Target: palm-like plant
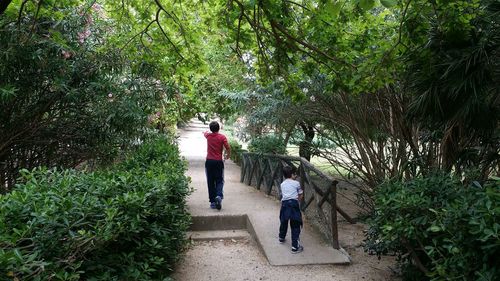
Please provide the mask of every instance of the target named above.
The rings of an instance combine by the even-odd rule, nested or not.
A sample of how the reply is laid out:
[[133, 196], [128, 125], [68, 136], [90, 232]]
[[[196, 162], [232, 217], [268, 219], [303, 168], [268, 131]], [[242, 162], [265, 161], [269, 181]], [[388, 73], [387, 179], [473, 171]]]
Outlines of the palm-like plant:
[[471, 7], [466, 1], [459, 3], [461, 9], [466, 8], [466, 15], [473, 17], [471, 21], [462, 21], [463, 15], [433, 8], [429, 15], [429, 24], [427, 44], [423, 46], [417, 46], [418, 52], [413, 49], [407, 57], [409, 64], [409, 87], [414, 95], [414, 99], [410, 107], [409, 116], [415, 119], [435, 137], [428, 140], [436, 146], [440, 153], [436, 166], [448, 170], [454, 169], [459, 172], [466, 168], [480, 167], [482, 176], [487, 176], [498, 163], [498, 138], [500, 103], [498, 86], [500, 79], [498, 63], [500, 59], [500, 25], [497, 20], [499, 16], [499, 2], [487, 0], [480, 3], [478, 7]]

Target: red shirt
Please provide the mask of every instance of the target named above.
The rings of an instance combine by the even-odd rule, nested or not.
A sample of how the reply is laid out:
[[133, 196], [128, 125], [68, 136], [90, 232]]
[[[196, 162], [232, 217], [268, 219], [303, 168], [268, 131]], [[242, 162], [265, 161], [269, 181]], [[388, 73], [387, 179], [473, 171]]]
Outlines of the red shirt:
[[217, 133], [204, 132], [204, 135], [207, 140], [207, 155], [206, 159], [217, 160], [223, 160], [222, 155], [224, 146], [228, 152], [229, 154], [230, 148], [227, 139], [223, 134]]

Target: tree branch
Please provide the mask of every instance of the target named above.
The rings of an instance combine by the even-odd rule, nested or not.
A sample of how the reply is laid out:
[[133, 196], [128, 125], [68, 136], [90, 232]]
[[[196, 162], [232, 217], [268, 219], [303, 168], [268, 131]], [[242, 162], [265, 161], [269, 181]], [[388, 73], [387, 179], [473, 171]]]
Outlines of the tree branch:
[[243, 16], [243, 10], [240, 10], [240, 14], [238, 20], [237, 36], [236, 41], [236, 52], [240, 58], [241, 57], [242, 57], [239, 47], [240, 34], [241, 28], [241, 24]]
[[33, 20], [31, 31], [31, 35], [34, 32], [36, 24], [40, 9], [41, 9], [41, 7], [43, 0], [39, 0], [37, 5], [37, 9], [34, 17]]
[[414, 262], [418, 269], [422, 271], [423, 273], [428, 274], [429, 272], [427, 268], [423, 265], [415, 250], [410, 244], [408, 240], [403, 238], [401, 242], [407, 249]]
[[409, 0], [406, 4], [405, 8], [404, 8], [401, 21], [399, 26], [398, 33], [398, 39], [396, 43], [391, 47], [391, 49], [386, 52], [382, 58], [382, 60], [385, 60], [396, 48], [398, 46], [401, 44], [402, 44], [402, 31], [403, 25], [406, 20], [405, 18], [406, 18], [407, 11], [412, 0]]
[[340, 61], [340, 60], [336, 58], [331, 56], [318, 48], [310, 44], [309, 43], [294, 37], [294, 36], [289, 33], [285, 28], [274, 20], [270, 20], [271, 25], [274, 26], [289, 39], [296, 42], [304, 47], [313, 51], [323, 56], [332, 61], [344, 64], [349, 66], [353, 68], [357, 68], [355, 66], [344, 61]]
[[9, 5], [12, 1], [13, 0], [1, 0], [0, 3], [0, 15], [2, 15], [5, 11]]
[[293, 1], [285, 0], [285, 2], [293, 4], [298, 6], [304, 9], [305, 10], [310, 11], [310, 9], [303, 5], [295, 2]]
[[155, 21], [157, 24], [157, 25], [164, 36], [170, 44], [173, 47], [176, 52], [181, 58], [183, 60], [185, 59], [180, 52], [180, 51], [177, 47], [171, 40], [170, 38], [166, 33], [161, 25], [159, 21], [159, 17], [161, 10], [162, 9], [158, 9], [157, 14], [156, 12], [156, 17]]
[[23, 11], [25, 6], [29, 0], [23, 0], [23, 1], [20, 7], [18, 14], [17, 25], [19, 26], [21, 22], [22, 14]]

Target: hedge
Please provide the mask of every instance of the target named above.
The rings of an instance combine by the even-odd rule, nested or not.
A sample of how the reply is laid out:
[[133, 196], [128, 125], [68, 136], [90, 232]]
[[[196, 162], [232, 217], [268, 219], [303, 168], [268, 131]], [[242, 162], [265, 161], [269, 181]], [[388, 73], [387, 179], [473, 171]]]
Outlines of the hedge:
[[238, 142], [238, 141], [233, 139], [229, 139], [229, 143], [231, 150], [231, 160], [237, 164], [237, 165], [241, 166], [242, 158], [242, 153], [245, 152], [246, 152]]
[[397, 254], [402, 266], [404, 280], [500, 280], [500, 178], [494, 178], [483, 184], [476, 182], [464, 184], [458, 179], [446, 174], [436, 174], [430, 176], [416, 178], [406, 182], [391, 181], [384, 184], [376, 191], [375, 199], [376, 209], [368, 234], [366, 249], [380, 255], [392, 252]]
[[147, 143], [121, 163], [110, 169], [94, 172], [87, 172], [39, 168], [31, 171], [23, 170], [21, 182], [11, 193], [0, 196], [0, 280], [166, 280], [185, 243], [185, 234], [190, 222], [190, 217], [186, 210], [185, 199], [190, 192], [187, 178], [184, 174], [187, 165], [179, 159], [179, 152], [173, 142], [163, 137]]

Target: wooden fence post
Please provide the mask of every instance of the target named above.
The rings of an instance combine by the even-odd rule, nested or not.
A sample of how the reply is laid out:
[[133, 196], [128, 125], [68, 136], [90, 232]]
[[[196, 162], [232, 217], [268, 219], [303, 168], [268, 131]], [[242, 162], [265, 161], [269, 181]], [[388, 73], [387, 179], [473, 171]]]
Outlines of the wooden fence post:
[[[302, 211], [306, 211], [304, 210], [306, 209], [308, 204], [306, 206], [306, 196], [309, 192], [309, 190], [306, 190], [305, 183], [305, 173], [304, 168], [302, 162], [299, 162], [298, 171], [300, 179], [300, 185], [303, 191], [302, 202], [300, 202], [300, 204]], [[312, 193], [311, 194], [312, 196]]]
[[[249, 157], [248, 163], [249, 165], [249, 174], [247, 178], [247, 185], [251, 185], [253, 176], [256, 166], [254, 162], [251, 160], [253, 160], [252, 157]], [[258, 155], [257, 157], [254, 159], [258, 159]]]
[[[337, 205], [337, 186], [338, 182], [315, 167], [306, 160], [299, 157], [264, 154], [246, 153], [242, 153], [241, 181], [249, 185], [253, 185], [253, 178], [255, 178], [256, 188], [259, 189], [263, 183], [267, 188], [266, 192], [268, 195], [272, 193], [272, 187], [276, 184], [278, 198], [280, 195], [280, 186], [282, 178], [282, 170], [284, 165], [294, 166], [298, 161], [297, 172], [300, 177], [300, 184], [304, 192], [304, 198], [300, 205], [302, 211], [305, 211], [312, 202], [315, 201], [320, 221], [319, 223], [324, 223], [326, 227], [326, 231], [330, 230], [333, 248], [340, 249], [338, 223], [338, 213], [344, 217], [351, 223], [356, 223], [348, 214]], [[331, 221], [328, 221], [328, 206], [322, 207], [326, 201], [330, 204], [330, 217]], [[322, 184], [317, 184], [317, 181], [322, 181], [328, 184], [325, 191]], [[305, 195], [309, 196], [306, 200]]]
[[246, 157], [244, 153], [241, 153], [241, 158], [242, 162], [241, 169], [240, 178], [240, 182], [243, 183], [244, 181], [246, 166], [247, 166], [246, 161]]
[[338, 234], [337, 213], [336, 195], [337, 191], [337, 181], [333, 181], [331, 185], [330, 195], [331, 217], [331, 226], [332, 240], [332, 244], [333, 248], [338, 249], [340, 248], [339, 243]]

